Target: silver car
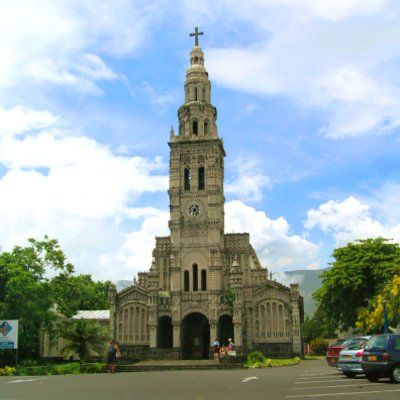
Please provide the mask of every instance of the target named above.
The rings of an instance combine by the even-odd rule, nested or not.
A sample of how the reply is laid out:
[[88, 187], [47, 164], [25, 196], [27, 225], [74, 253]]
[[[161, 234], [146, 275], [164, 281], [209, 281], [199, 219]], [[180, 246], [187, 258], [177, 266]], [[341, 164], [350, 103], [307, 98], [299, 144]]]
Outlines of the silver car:
[[358, 374], [364, 374], [361, 364], [364, 347], [370, 336], [365, 336], [359, 339], [356, 343], [351, 344], [340, 351], [337, 365], [337, 369], [342, 372], [346, 376], [350, 378], [354, 378]]

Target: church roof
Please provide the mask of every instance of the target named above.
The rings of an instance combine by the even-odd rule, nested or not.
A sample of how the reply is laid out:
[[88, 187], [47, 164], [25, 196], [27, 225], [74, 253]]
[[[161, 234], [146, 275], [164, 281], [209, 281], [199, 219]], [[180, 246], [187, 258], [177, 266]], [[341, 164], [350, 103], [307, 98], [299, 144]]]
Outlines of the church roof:
[[76, 314], [71, 318], [74, 319], [78, 319], [97, 320], [109, 320], [110, 316], [110, 311], [108, 310], [78, 310]]

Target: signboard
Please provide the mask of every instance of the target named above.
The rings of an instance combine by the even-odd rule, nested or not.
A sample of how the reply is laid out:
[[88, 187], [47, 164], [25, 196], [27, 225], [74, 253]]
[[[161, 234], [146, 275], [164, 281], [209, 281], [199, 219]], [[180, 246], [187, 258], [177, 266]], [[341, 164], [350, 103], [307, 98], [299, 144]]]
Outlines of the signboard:
[[18, 349], [18, 320], [0, 320], [0, 349]]

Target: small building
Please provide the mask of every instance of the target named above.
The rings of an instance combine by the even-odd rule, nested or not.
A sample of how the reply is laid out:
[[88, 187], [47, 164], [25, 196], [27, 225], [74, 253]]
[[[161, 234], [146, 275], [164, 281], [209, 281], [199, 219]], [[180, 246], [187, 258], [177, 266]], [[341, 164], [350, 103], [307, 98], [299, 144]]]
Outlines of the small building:
[[[48, 331], [42, 331], [40, 338], [40, 357], [43, 358], [59, 359], [64, 357], [62, 353], [62, 349], [66, 346], [66, 342], [63, 338], [59, 336], [52, 338]], [[81, 319], [92, 321], [103, 325], [108, 328], [110, 319], [110, 310], [78, 310], [76, 314], [72, 318], [68, 319], [63, 315], [58, 312], [57, 317], [66, 321], [70, 320], [71, 321]], [[79, 359], [76, 353], [72, 356], [74, 360]], [[100, 355], [93, 353], [94, 358]]]

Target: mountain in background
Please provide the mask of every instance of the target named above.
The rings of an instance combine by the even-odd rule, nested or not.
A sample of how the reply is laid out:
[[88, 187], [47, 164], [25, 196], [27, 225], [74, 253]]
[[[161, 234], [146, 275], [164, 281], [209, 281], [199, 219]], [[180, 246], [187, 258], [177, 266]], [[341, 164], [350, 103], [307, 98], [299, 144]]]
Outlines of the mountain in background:
[[322, 282], [320, 276], [326, 269], [320, 269], [318, 270], [303, 270], [285, 271], [284, 274], [286, 276], [286, 280], [290, 283], [295, 282], [299, 283], [299, 287], [301, 294], [304, 298], [304, 309], [305, 315], [309, 315], [311, 317], [314, 313], [316, 309], [316, 305], [315, 301], [312, 297], [312, 295], [316, 290], [320, 288]]
[[133, 284], [133, 281], [129, 280], [119, 280], [114, 282], [115, 286], [116, 284], [116, 289], [118, 292], [124, 289]]
[[[277, 274], [277, 281], [282, 283], [288, 285], [295, 282], [299, 283], [299, 287], [301, 294], [304, 298], [304, 307], [305, 315], [312, 316], [315, 311], [316, 307], [315, 301], [312, 297], [312, 295], [321, 285], [321, 281], [320, 274], [325, 270], [323, 269], [321, 270], [302, 270], [286, 271], [281, 274]], [[127, 280], [119, 280], [115, 282], [118, 292], [133, 284], [133, 281]]]

